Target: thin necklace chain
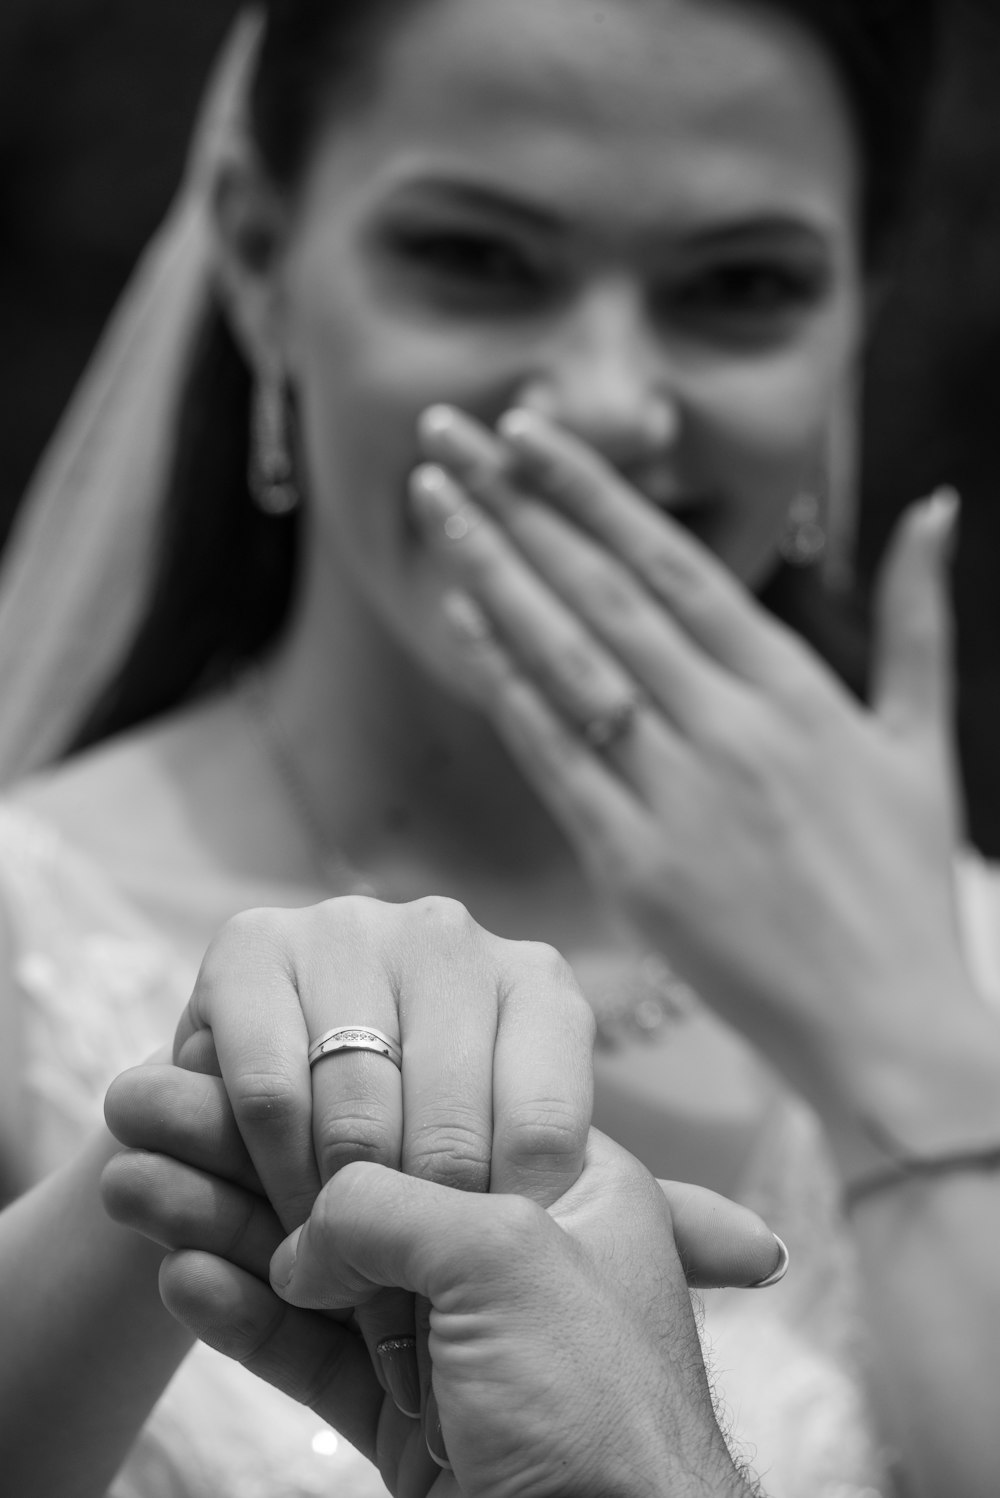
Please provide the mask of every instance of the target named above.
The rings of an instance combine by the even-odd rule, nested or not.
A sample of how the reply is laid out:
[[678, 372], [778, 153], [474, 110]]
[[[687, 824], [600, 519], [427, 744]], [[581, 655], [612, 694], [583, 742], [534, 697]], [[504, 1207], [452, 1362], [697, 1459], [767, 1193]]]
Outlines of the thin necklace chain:
[[323, 824], [314, 799], [285, 736], [275, 711], [260, 666], [253, 664], [245, 669], [236, 684], [236, 690], [261, 753], [274, 770], [311, 852], [315, 870], [324, 887], [329, 887], [332, 893], [378, 896], [380, 892], [373, 880], [350, 861], [340, 848], [331, 843], [324, 833]]

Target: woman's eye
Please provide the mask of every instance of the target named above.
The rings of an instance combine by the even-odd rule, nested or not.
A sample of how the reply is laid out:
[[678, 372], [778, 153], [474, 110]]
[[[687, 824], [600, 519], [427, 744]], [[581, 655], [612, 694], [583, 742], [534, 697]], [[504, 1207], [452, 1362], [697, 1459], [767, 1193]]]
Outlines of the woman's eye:
[[822, 271], [767, 263], [744, 263], [716, 267], [672, 288], [666, 297], [669, 313], [688, 319], [701, 318], [718, 323], [723, 332], [728, 325], [736, 333], [742, 331], [764, 335], [781, 332], [788, 323], [820, 302], [826, 292], [827, 280]]
[[514, 290], [531, 287], [538, 278], [527, 257], [517, 247], [494, 236], [464, 232], [437, 232], [399, 233], [392, 237], [395, 254], [428, 276], [463, 287], [502, 290]]

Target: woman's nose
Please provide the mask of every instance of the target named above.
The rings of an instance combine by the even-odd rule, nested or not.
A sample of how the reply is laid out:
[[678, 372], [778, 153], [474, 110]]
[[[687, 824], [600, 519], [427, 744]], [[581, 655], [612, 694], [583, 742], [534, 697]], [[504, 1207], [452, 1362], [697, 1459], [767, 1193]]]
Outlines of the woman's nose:
[[597, 449], [610, 462], [622, 469], [644, 464], [670, 450], [679, 435], [680, 415], [666, 354], [642, 312], [628, 292], [614, 288], [589, 299], [557, 334], [518, 393], [518, 403], [540, 411]]

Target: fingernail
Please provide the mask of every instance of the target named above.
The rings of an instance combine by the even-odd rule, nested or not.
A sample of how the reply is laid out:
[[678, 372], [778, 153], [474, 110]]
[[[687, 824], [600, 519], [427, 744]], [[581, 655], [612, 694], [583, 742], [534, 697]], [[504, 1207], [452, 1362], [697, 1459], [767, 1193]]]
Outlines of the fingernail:
[[383, 1339], [376, 1345], [376, 1349], [388, 1391], [400, 1412], [412, 1419], [420, 1419], [420, 1384], [416, 1353], [416, 1338], [412, 1336], [396, 1336]]
[[418, 428], [421, 434], [432, 437], [448, 434], [455, 427], [455, 413], [452, 407], [445, 404], [436, 404], [426, 409], [418, 419]]
[[926, 503], [927, 512], [936, 529], [944, 530], [954, 523], [961, 505], [961, 497], [958, 490], [952, 486], [945, 485], [938, 487], [931, 495]]
[[411, 477], [411, 490], [416, 497], [432, 502], [437, 508], [443, 508], [446, 504], [450, 510], [460, 507], [461, 501], [457, 486], [445, 470], [439, 464], [428, 463], [417, 466]]
[[436, 1398], [432, 1389], [428, 1394], [424, 1415], [425, 1429], [425, 1441], [429, 1455], [438, 1466], [445, 1470], [453, 1470], [445, 1446]]
[[462, 640], [472, 644], [480, 644], [490, 639], [493, 634], [487, 617], [471, 597], [467, 594], [456, 590], [448, 592], [442, 600], [442, 606], [448, 624]]
[[299, 1242], [304, 1225], [303, 1224], [281, 1243], [271, 1258], [269, 1272], [270, 1284], [275, 1293], [281, 1295], [288, 1289], [294, 1274]]
[[785, 1277], [790, 1263], [790, 1256], [787, 1247], [781, 1238], [774, 1234], [778, 1252], [777, 1260], [773, 1269], [769, 1275], [763, 1279], [745, 1288], [754, 1289], [767, 1288], [777, 1284]]
[[414, 471], [411, 482], [411, 489], [415, 507], [422, 518], [440, 525], [447, 539], [454, 542], [462, 541], [479, 522], [482, 514], [445, 470], [434, 464], [424, 464]]
[[501, 416], [497, 424], [497, 431], [502, 437], [515, 443], [530, 439], [539, 434], [540, 426], [536, 413], [522, 407], [515, 407], [510, 409]]

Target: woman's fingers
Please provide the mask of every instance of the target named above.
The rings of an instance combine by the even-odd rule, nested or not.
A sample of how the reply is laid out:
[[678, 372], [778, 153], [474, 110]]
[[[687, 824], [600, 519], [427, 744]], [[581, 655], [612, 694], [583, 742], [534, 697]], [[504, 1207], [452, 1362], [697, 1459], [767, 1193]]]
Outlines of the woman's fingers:
[[[597, 875], [611, 873], [613, 851], [621, 845], [639, 846], [647, 819], [641, 804], [613, 767], [627, 753], [634, 766], [638, 747], [631, 743], [633, 724], [626, 722], [620, 735], [602, 751], [573, 730], [555, 710], [539, 686], [521, 668], [495, 634], [476, 601], [458, 591], [446, 599], [446, 618], [463, 653], [481, 702], [528, 779], [586, 862]], [[667, 778], [675, 782], [683, 771], [678, 755], [665, 759]]]
[[689, 1283], [694, 1288], [730, 1286], [751, 1287], [768, 1280], [787, 1258], [783, 1246], [766, 1225], [754, 1212], [704, 1188], [679, 1182], [659, 1181], [670, 1208], [676, 1246]]
[[502, 528], [478, 507], [443, 469], [429, 464], [415, 472], [411, 486], [414, 510], [432, 543], [446, 556], [461, 586], [475, 595], [530, 673], [544, 687], [562, 713], [584, 733], [588, 724], [635, 697], [637, 678], [592, 634], [534, 567], [529, 565]]
[[[507, 463], [494, 459], [492, 473], [503, 473], [520, 489], [547, 501], [627, 568], [702, 650], [728, 672], [756, 686], [786, 695], [814, 683], [815, 667], [798, 642], [770, 619], [722, 564], [659, 505], [639, 492], [587, 445], [534, 411], [516, 410], [503, 417], [498, 428], [508, 455]], [[484, 439], [492, 436], [464, 413], [437, 406], [424, 418], [420, 429], [426, 456], [448, 465], [474, 492], [478, 475], [489, 473]]]
[[[210, 1128], [200, 1139], [197, 1113], [166, 1130], [145, 1115], [122, 1130], [131, 1141], [178, 1150], [211, 1168], [219, 1155], [218, 1130], [246, 1143], [235, 1175], [250, 1180], [254, 1169], [287, 1230], [307, 1215], [320, 1186], [350, 1164], [378, 1164], [470, 1193], [487, 1193], [493, 1172], [502, 1186], [547, 1201], [558, 1197], [580, 1173], [590, 1117], [592, 1018], [564, 964], [546, 949], [502, 941], [483, 931], [457, 902], [432, 897], [403, 907], [350, 897], [298, 912], [256, 912], [230, 923], [210, 949], [176, 1041], [175, 1054], [217, 1058], [223, 1077], [159, 1069], [159, 1100], [173, 1087], [175, 1115], [180, 1094], [209, 1108]], [[421, 1387], [419, 1335], [411, 1297], [392, 1285], [360, 1306], [356, 1316], [371, 1358], [401, 1410], [412, 1417]], [[232, 1240], [231, 1199], [221, 1195], [217, 1238], [191, 1242], [223, 1254]], [[185, 1176], [188, 1193], [167, 1193], [177, 1212], [186, 1203], [195, 1220], [206, 1204], [201, 1184]], [[125, 1114], [130, 1104], [126, 1080], [111, 1105]], [[148, 1225], [162, 1226], [162, 1209], [144, 1201]], [[223, 1085], [232, 1103], [232, 1120], [219, 1107]], [[325, 1043], [329, 1047], [310, 1069], [310, 1049]]]
[[493, 1065], [495, 1128], [492, 1147], [491, 1191], [524, 1196], [547, 1207], [573, 1186], [583, 1169], [593, 1103], [593, 1061], [594, 1018], [567, 963], [554, 949], [533, 943], [503, 943], [499, 967], [505, 979]]
[[165, 1258], [160, 1275], [161, 1296], [169, 1312], [196, 1336], [297, 1401], [309, 1406], [366, 1456], [375, 1460], [384, 1397], [361, 1338], [331, 1319], [287, 1306], [258, 1278], [225, 1261], [202, 1252], [178, 1252]]
[[388, 940], [383, 909], [371, 900], [349, 897], [303, 911], [251, 911], [227, 923], [209, 949], [175, 1043], [175, 1055], [187, 1056], [199, 1031], [209, 1029], [237, 1124], [266, 1192], [288, 1228], [305, 1219], [321, 1184], [343, 1165], [359, 1159], [398, 1166], [401, 1152], [402, 1106], [400, 1074], [392, 1062], [369, 1051], [346, 1049], [324, 1056], [310, 1068], [309, 1049], [331, 1030], [372, 1027], [398, 1039], [398, 1019], [389, 958], [380, 961]]
[[499, 998], [488, 936], [460, 903], [441, 897], [430, 897], [403, 908], [399, 918], [407, 923], [410, 957], [405, 974], [399, 974], [398, 997], [403, 1053], [403, 1084], [406, 1103], [401, 1162], [404, 1172], [466, 1191], [488, 1191], [494, 1114], [493, 1075]]
[[922, 504], [911, 507], [897, 527], [878, 585], [873, 699], [880, 718], [893, 730], [942, 742], [951, 718], [953, 632], [947, 574], [960, 502], [955, 491], [943, 489]]
[[251, 1273], [266, 1277], [269, 1260], [283, 1236], [283, 1227], [267, 1202], [259, 1195], [165, 1155], [130, 1149], [112, 1158], [102, 1175], [102, 1199], [111, 1218], [169, 1249], [194, 1248], [223, 1257]]
[[[312, 1048], [327, 1035], [337, 1048], [312, 1063], [313, 1142], [321, 1178], [325, 1182], [346, 1164], [364, 1159], [397, 1168], [401, 1158], [403, 1105], [401, 1073], [393, 1058], [366, 1047], [373, 1044], [364, 1031], [375, 1031], [374, 1045], [384, 1036], [397, 1060], [400, 1035], [397, 997], [390, 968], [391, 948], [384, 945], [385, 917], [373, 900], [330, 901], [292, 915], [287, 933], [295, 955], [297, 989]], [[380, 951], [386, 952], [387, 961], [373, 960]]]
[[[528, 668], [544, 682], [572, 717], [581, 718], [581, 709], [574, 707], [574, 675], [581, 675], [580, 661], [599, 660], [606, 650], [677, 728], [695, 738], [706, 724], [733, 717], [730, 699], [738, 688], [731, 675], [706, 654], [645, 584], [633, 567], [548, 502], [519, 488], [498, 453], [486, 460], [472, 423], [456, 415], [450, 442], [437, 445], [453, 452], [450, 485], [434, 477], [441, 471], [432, 465], [414, 475], [415, 506], [464, 583], [477, 594]], [[535, 572], [563, 605], [562, 611], [536, 582], [524, 598], [513, 596]], [[565, 643], [554, 633], [553, 614], [563, 630], [563, 610], [572, 627]], [[480, 510], [493, 518], [484, 527]], [[466, 492], [482, 509], [469, 505]]]
[[321, 1184], [312, 1145], [312, 1098], [308, 1056], [310, 1038], [299, 998], [284, 912], [248, 912], [227, 922], [211, 944], [175, 1038], [175, 1060], [199, 1030], [210, 1029], [237, 1125], [266, 1193], [287, 1230], [306, 1219]]
[[105, 1117], [111, 1131], [120, 1143], [132, 1149], [151, 1151], [170, 1156], [197, 1169], [207, 1171], [259, 1195], [263, 1189], [240, 1133], [222, 1080], [212, 1075], [193, 1073], [171, 1065], [146, 1065], [125, 1072], [112, 1082], [105, 1100]]

